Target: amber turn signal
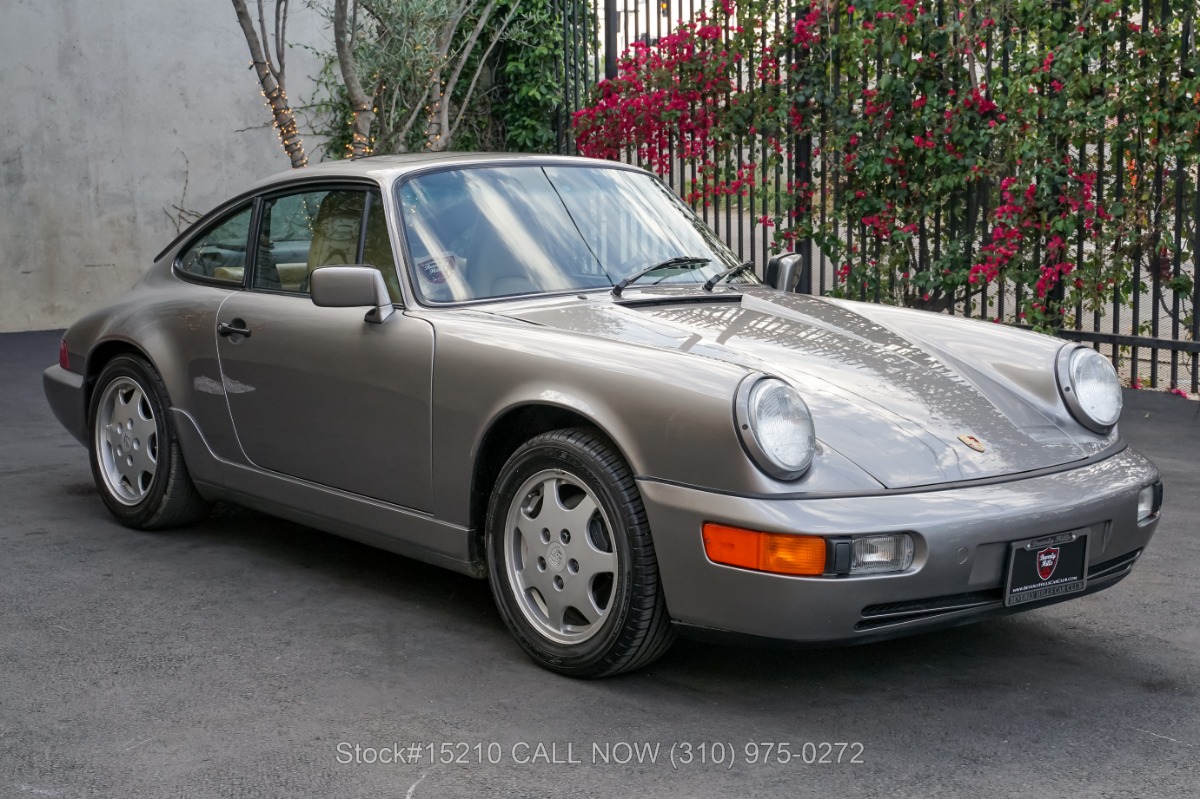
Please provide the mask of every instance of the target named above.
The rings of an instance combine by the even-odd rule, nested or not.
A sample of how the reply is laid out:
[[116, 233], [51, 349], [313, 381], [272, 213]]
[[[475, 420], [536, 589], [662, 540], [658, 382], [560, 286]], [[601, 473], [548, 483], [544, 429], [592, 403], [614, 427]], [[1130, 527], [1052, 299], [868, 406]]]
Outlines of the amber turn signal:
[[824, 538], [817, 536], [772, 533], [756, 531], [712, 523], [704, 523], [703, 536], [706, 554], [712, 562], [743, 568], [783, 574], [817, 576], [825, 573], [826, 559], [826, 547]]

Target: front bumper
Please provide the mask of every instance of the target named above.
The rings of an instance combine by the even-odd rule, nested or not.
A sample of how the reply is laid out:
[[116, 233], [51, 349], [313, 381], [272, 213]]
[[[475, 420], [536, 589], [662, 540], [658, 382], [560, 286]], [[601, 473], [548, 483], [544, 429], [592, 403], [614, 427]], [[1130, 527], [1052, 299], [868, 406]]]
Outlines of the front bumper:
[[[964, 623], [1043, 606], [1082, 594], [1008, 607], [1002, 605], [1010, 542], [1084, 528], [1090, 537], [1087, 594], [1109, 587], [1127, 575], [1157, 527], [1158, 514], [1139, 524], [1137, 520], [1138, 491], [1160, 479], [1156, 468], [1143, 456], [1127, 449], [1101, 462], [1038, 477], [937, 491], [821, 499], [771, 499], [730, 496], [646, 479], [638, 479], [653, 534], [662, 582], [672, 619], [684, 628], [812, 644], [864, 642]], [[706, 558], [701, 533], [705, 521], [764, 531], [833, 535], [907, 532], [914, 538], [915, 554], [911, 568], [895, 574], [834, 577], [797, 577], [769, 574], [716, 564]]]
[[43, 387], [45, 395], [53, 413], [58, 420], [80, 443], [87, 444], [87, 432], [86, 411], [84, 403], [84, 376], [65, 370], [60, 365], [53, 365], [43, 372]]

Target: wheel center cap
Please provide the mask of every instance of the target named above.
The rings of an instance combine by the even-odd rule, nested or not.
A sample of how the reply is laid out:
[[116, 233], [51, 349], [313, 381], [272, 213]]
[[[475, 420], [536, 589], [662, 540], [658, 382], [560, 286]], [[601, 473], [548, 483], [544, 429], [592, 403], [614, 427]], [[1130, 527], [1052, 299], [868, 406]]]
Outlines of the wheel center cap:
[[566, 558], [562, 546], [556, 542], [548, 549], [546, 557], [547, 564], [550, 569], [555, 572], [561, 572], [564, 566]]
[[126, 450], [132, 449], [132, 437], [130, 433], [126, 433], [122, 435], [122, 447]]

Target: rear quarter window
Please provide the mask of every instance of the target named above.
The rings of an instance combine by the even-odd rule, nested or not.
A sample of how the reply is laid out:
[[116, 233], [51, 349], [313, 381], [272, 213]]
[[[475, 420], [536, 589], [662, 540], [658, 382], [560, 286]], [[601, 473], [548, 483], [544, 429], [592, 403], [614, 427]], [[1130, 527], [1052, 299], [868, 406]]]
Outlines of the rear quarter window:
[[239, 286], [243, 285], [250, 227], [252, 219], [252, 205], [247, 205], [222, 219], [195, 238], [177, 259], [176, 267], [180, 272], [207, 280]]

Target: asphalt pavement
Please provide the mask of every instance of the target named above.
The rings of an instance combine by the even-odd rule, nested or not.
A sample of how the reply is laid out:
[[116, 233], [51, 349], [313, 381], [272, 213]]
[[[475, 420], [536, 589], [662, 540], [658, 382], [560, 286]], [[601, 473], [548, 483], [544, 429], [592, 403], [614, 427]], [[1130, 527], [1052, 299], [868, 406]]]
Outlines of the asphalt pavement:
[[1165, 797], [1194, 798], [1200, 790], [1200, 473], [1200, 403], [1161, 393], [1127, 391], [1122, 434], [1164, 471], [1165, 516], [1150, 547], [1129, 579], [1101, 594], [1006, 619], [871, 646], [805, 651], [756, 650], [681, 641], [660, 661], [637, 674], [584, 683], [546, 673], [528, 661], [504, 629], [484, 583], [250, 511], [222, 506], [199, 527], [154, 534], [126, 530], [110, 518], [92, 483], [85, 450], [55, 422], [41, 394], [41, 370], [57, 359], [57, 332], [0, 335], [0, 797], [149, 799], [228, 797], [677, 797]]

